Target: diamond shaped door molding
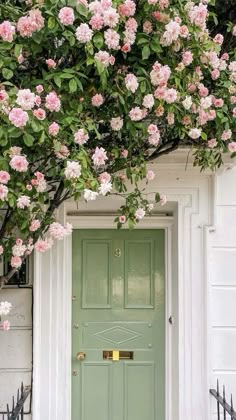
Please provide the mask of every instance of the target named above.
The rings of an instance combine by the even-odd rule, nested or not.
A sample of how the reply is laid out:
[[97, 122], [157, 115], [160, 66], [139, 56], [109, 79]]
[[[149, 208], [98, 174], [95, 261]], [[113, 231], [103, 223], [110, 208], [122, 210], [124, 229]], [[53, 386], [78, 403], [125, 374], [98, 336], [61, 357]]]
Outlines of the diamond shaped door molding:
[[133, 331], [121, 326], [114, 326], [114, 327], [104, 330], [95, 334], [96, 337], [102, 340], [116, 345], [125, 343], [126, 342], [137, 339], [138, 338], [143, 336], [135, 331]]

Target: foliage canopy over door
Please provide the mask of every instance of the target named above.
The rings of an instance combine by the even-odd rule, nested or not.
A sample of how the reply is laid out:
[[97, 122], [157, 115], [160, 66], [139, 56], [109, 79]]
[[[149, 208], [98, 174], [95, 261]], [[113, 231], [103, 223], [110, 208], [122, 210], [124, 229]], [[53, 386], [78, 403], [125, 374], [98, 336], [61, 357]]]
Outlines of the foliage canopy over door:
[[[72, 420], [165, 420], [165, 299], [164, 264], [165, 253], [164, 238], [165, 234], [164, 230], [138, 230], [134, 231], [100, 230], [76, 230], [73, 235], [73, 299], [72, 391]], [[84, 361], [76, 358], [78, 351], [85, 354]]]

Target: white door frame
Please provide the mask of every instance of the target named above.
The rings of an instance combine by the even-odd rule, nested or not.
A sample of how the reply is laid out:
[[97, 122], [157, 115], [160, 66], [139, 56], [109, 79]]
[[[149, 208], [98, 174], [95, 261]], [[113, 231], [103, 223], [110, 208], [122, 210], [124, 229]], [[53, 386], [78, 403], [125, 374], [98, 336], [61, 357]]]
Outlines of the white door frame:
[[[186, 174], [175, 165], [171, 167], [164, 164], [159, 173], [157, 186], [153, 185], [148, 197], [154, 199], [153, 189], [166, 193], [173, 209], [174, 217], [169, 227], [167, 221], [155, 221], [155, 217], [151, 217], [139, 227], [166, 228], [172, 239], [167, 241], [169, 248], [168, 252], [172, 251], [172, 266], [167, 266], [168, 280], [171, 285], [173, 295], [177, 297], [178, 305], [172, 300], [172, 314], [176, 320], [173, 328], [167, 327], [167, 331], [172, 329], [172, 344], [179, 343], [170, 356], [168, 354], [170, 367], [166, 383], [169, 388], [166, 396], [172, 395], [172, 404], [167, 403], [167, 420], [188, 420], [192, 419], [205, 420], [209, 402], [208, 392], [207, 305], [206, 270], [205, 248], [207, 244], [207, 226], [211, 225], [212, 193], [212, 177], [194, 172]], [[58, 243], [46, 254], [35, 254], [34, 303], [34, 376], [33, 399], [33, 420], [71, 420], [71, 263], [71, 237]], [[72, 221], [75, 227], [97, 227], [110, 228], [112, 216], [109, 221], [107, 215], [101, 216], [92, 222], [92, 216], [71, 216], [71, 205], [69, 202], [61, 211], [61, 221]], [[109, 199], [105, 198], [103, 205], [109, 205]], [[168, 299], [167, 310], [170, 303]], [[171, 342], [169, 337], [168, 347]]]

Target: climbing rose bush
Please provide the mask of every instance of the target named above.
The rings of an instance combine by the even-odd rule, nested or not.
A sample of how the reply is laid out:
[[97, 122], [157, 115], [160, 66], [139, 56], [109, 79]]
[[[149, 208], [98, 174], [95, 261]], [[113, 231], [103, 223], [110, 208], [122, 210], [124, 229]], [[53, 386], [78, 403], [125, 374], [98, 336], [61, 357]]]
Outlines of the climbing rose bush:
[[[145, 0], [134, 1], [130, 0], [60, 0], [16, 1], [4, 0], [0, 6], [0, 148], [0, 203], [2, 215], [0, 233], [0, 254], [10, 262], [13, 271], [20, 268], [24, 258], [34, 250], [44, 252], [52, 246], [54, 240], [61, 240], [72, 231], [70, 224], [63, 226], [55, 220], [55, 211], [62, 202], [69, 198], [90, 200], [116, 193], [124, 196], [124, 203], [118, 212], [116, 220], [119, 228], [126, 223], [132, 229], [153, 207], [142, 194], [138, 186], [139, 181], [151, 182], [155, 175], [147, 166], [148, 162], [183, 145], [193, 145], [196, 164], [203, 168], [215, 168], [221, 165], [223, 153], [230, 152], [233, 158], [236, 154], [235, 122], [236, 112], [236, 52], [221, 53], [222, 35], [210, 36], [207, 27], [209, 1]], [[166, 203], [166, 196], [156, 193], [156, 202]], [[127, 194], [127, 183], [133, 184], [133, 190]], [[229, 25], [232, 34], [236, 35], [235, 26]]]

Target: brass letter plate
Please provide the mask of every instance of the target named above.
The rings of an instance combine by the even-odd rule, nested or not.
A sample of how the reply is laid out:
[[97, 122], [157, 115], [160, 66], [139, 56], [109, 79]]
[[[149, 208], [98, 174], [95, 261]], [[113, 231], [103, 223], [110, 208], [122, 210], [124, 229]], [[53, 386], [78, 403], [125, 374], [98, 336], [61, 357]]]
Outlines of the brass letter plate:
[[133, 351], [113, 350], [114, 351], [108, 350], [104, 350], [103, 353], [103, 359], [106, 360], [111, 360], [115, 361], [124, 360], [133, 360], [134, 358], [134, 353]]

